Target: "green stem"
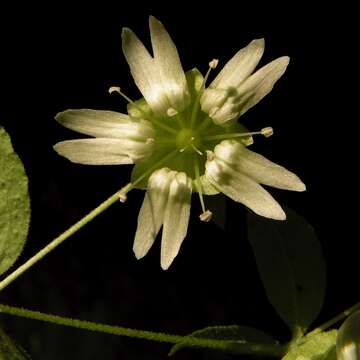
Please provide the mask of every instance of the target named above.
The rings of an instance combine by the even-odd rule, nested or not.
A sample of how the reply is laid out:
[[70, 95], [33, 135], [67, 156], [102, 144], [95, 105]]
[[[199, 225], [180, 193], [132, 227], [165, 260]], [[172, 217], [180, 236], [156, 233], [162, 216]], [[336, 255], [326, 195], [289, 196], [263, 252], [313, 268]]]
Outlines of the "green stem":
[[3, 280], [0, 283], [0, 291], [6, 287], [22, 274], [30, 268], [59, 245], [65, 240], [71, 236], [100, 214], [109, 207], [117, 201], [119, 201], [119, 192], [118, 191], [93, 210], [79, 221], [72, 226], [67, 230], [57, 237], [45, 247], [23, 264], [14, 271]]
[[117, 326], [113, 326], [75, 319], [62, 317], [58, 316], [6, 305], [0, 303], [0, 312], [15, 316], [27, 318], [71, 327], [121, 336], [150, 340], [151, 341], [163, 342], [175, 344], [181, 343], [187, 346], [192, 346], [215, 349], [240, 354], [257, 354], [273, 356], [283, 355], [284, 351], [283, 345], [253, 344], [245, 344], [212, 339], [204, 339], [191, 336], [184, 336], [153, 332], [151, 331], [139, 330]]
[[311, 334], [313, 334], [321, 332], [327, 329], [336, 323], [352, 314], [354, 312], [358, 310], [360, 310], [360, 302], [359, 302], [347, 309], [328, 321], [313, 330], [307, 334], [307, 336]]

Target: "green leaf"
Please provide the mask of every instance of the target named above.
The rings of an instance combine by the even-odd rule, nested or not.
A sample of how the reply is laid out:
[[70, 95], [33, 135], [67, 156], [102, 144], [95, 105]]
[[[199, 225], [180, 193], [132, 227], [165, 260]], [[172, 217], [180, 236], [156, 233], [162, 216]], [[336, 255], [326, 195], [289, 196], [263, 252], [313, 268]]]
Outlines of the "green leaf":
[[0, 359], [9, 360], [25, 360], [30, 359], [30, 356], [13, 340], [3, 331], [1, 327], [0, 328]]
[[21, 253], [26, 241], [29, 226], [30, 216], [30, 203], [28, 191], [28, 182], [23, 165], [17, 155], [13, 150], [9, 136], [4, 129], [0, 127], [0, 275], [8, 270], [13, 264]]
[[[234, 325], [229, 326], [214, 326], [195, 331], [188, 336], [189, 338], [193, 337], [212, 340], [222, 340], [229, 351], [236, 350], [236, 347], [240, 344], [253, 344], [255, 343], [261, 346], [260, 344], [277, 344], [277, 342], [269, 335], [259, 330], [250, 327]], [[180, 350], [187, 347], [197, 347], [186, 341], [187, 337], [185, 337], [183, 341], [173, 346], [170, 351], [169, 356], [173, 355]]]
[[287, 354], [283, 358], [282, 360], [336, 360], [336, 344], [337, 330], [330, 330], [332, 331], [324, 332], [305, 337], [300, 340], [298, 344], [293, 344]]
[[320, 244], [313, 229], [305, 220], [290, 209], [286, 209], [287, 220], [283, 222], [265, 219], [252, 214], [248, 214], [248, 236], [253, 248], [258, 269], [269, 300], [280, 316], [292, 330], [294, 336], [300, 336], [318, 315], [322, 307], [324, 297], [326, 281], [326, 272], [325, 265]]

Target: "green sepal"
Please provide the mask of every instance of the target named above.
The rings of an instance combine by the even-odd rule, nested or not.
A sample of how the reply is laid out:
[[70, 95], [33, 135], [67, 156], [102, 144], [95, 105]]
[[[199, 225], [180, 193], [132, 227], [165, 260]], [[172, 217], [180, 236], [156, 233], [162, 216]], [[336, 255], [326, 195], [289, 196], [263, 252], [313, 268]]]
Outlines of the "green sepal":
[[127, 108], [128, 113], [130, 117], [137, 119], [146, 119], [146, 115], [150, 115], [151, 117], [152, 112], [149, 106], [143, 97], [133, 103], [128, 103]]
[[200, 71], [196, 68], [194, 68], [188, 71], [187, 71], [185, 75], [190, 93], [192, 99], [196, 98], [197, 95], [201, 89], [204, 81], [204, 78]]

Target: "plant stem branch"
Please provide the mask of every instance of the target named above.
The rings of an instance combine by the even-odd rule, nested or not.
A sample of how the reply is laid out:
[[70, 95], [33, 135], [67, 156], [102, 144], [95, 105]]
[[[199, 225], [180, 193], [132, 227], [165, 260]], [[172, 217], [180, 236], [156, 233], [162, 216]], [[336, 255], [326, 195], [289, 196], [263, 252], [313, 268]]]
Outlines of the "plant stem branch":
[[328, 321], [316, 328], [307, 334], [307, 337], [309, 334], [313, 334], [318, 333], [327, 329], [339, 321], [345, 318], [350, 315], [357, 310], [360, 310], [360, 302], [359, 302], [347, 309]]
[[45, 256], [59, 245], [65, 240], [71, 236], [100, 214], [109, 207], [117, 201], [119, 201], [119, 192], [117, 192], [111, 196], [88, 214], [56, 238], [36, 254], [10, 274], [5, 279], [0, 282], [0, 292], [11, 283]]
[[221, 340], [200, 338], [192, 336], [182, 336], [128, 328], [97, 323], [58, 316], [6, 305], [0, 303], [0, 312], [15, 316], [27, 318], [81, 329], [121, 336], [143, 339], [160, 342], [176, 344], [180, 343], [186, 346], [191, 346], [215, 349], [233, 353], [244, 354], [258, 354], [272, 356], [276, 356], [283, 355], [284, 351], [284, 346], [276, 344], [255, 344]]

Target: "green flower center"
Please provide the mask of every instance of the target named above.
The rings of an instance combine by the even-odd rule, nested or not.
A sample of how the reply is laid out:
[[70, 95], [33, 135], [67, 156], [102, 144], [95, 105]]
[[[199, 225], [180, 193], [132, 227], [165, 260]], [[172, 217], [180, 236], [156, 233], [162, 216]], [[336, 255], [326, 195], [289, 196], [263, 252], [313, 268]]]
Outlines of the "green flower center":
[[230, 138], [239, 137], [246, 146], [251, 139], [250, 133], [248, 137], [247, 129], [237, 123], [225, 127], [215, 124], [208, 114], [201, 110], [200, 101], [201, 94], [203, 90], [204, 79], [197, 70], [192, 70], [186, 74], [191, 98], [190, 102], [184, 110], [179, 112], [171, 108], [168, 110], [169, 115], [160, 116], [153, 113], [144, 98], [128, 105], [128, 112], [131, 117], [135, 119], [145, 119], [151, 123], [155, 131], [154, 139], [152, 139], [154, 146], [152, 151], [140, 161], [136, 163], [132, 175], [132, 181], [136, 187], [146, 188], [149, 176], [156, 170], [165, 167], [180, 172], [184, 172], [193, 180], [194, 188], [197, 189], [201, 176], [205, 173], [206, 151], [213, 151], [215, 146], [222, 141]]
[[180, 151], [190, 151], [199, 146], [200, 144], [199, 137], [193, 129], [187, 128], [182, 128], [176, 136], [176, 145]]

